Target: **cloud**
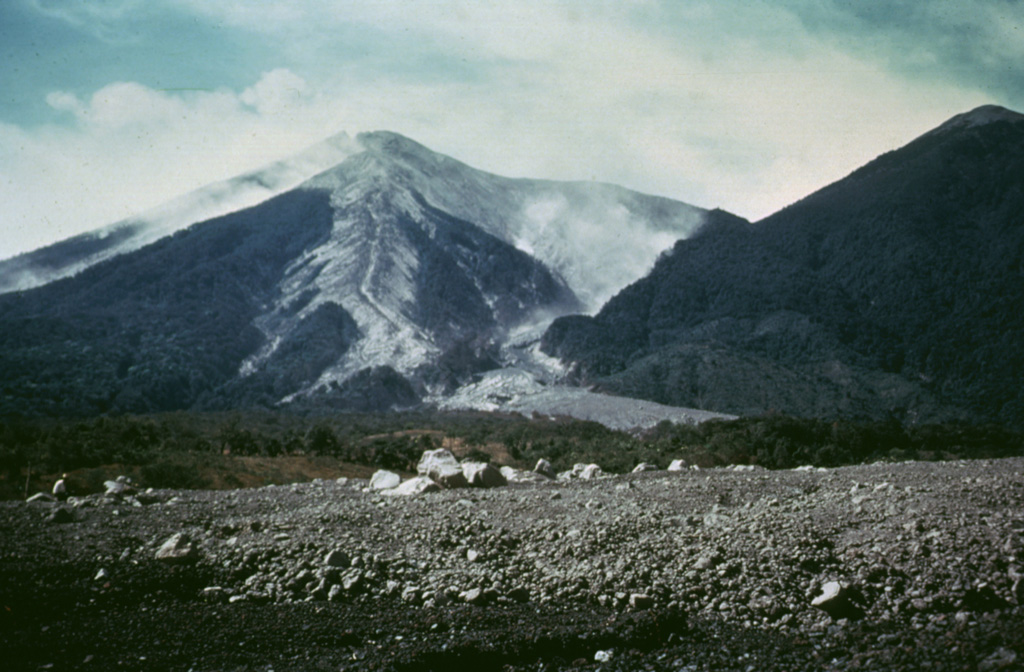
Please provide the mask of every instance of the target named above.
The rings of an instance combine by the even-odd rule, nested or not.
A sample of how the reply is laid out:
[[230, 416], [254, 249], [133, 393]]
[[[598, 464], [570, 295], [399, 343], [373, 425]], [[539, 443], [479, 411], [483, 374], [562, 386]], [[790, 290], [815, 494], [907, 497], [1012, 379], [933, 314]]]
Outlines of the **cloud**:
[[[202, 91], [160, 90], [154, 80], [190, 81], [187, 69], [144, 80], [127, 77], [88, 90], [54, 86], [45, 99], [63, 121], [41, 127], [0, 125], [0, 173], [17, 196], [0, 215], [0, 228], [19, 232], [2, 244], [22, 247], [103, 225], [188, 190], [294, 152], [338, 131], [394, 130], [479, 168], [505, 175], [605, 181], [759, 219], [966, 109], [988, 102], [1007, 103], [1024, 41], [1014, 39], [1021, 9], [1000, 0], [972, 3], [969, 11], [947, 0], [928, 3], [842, 3], [832, 0], [782, 0], [754, 3], [737, 0], [602, 2], [523, 0], [514, 4], [438, 0], [416, 4], [391, 0], [357, 3], [322, 0], [269, 3], [247, 1], [153, 0], [144, 11], [200, 23], [219, 35], [202, 58], [160, 52], [160, 63], [234, 64], [233, 44], [261, 44], [263, 71], [224, 66], [222, 86]], [[131, 2], [57, 4], [36, 1], [50, 12], [65, 11], [65, 21], [87, 21], [90, 11], [113, 33], [140, 19]], [[61, 229], [44, 231], [46, 220]]]
[[242, 92], [240, 99], [244, 103], [254, 108], [260, 115], [275, 115], [280, 114], [295, 106], [301, 106], [308, 93], [308, 86], [304, 79], [284, 68], [279, 68], [264, 74], [256, 84]]
[[304, 92], [304, 80], [287, 71], [271, 71], [240, 94], [229, 90], [172, 93], [155, 90], [134, 82], [119, 82], [103, 87], [84, 100], [69, 92], [55, 91], [47, 96], [47, 103], [70, 116], [71, 123], [48, 125], [31, 129], [0, 123], [0, 182], [6, 195], [4, 212], [0, 216], [5, 241], [0, 246], [1, 258], [123, 219], [183, 193], [280, 158], [338, 131]]
[[1018, 65], [1024, 56], [1024, 5], [1014, 0], [982, 0], [966, 3], [955, 0], [932, 0], [928, 2], [909, 3], [898, 0], [884, 0], [868, 3], [852, 3], [835, 0], [785, 0], [783, 4], [802, 20], [808, 30], [831, 37], [841, 48], [859, 56], [879, 61], [892, 71], [911, 78], [954, 83], [971, 88], [981, 89], [1013, 106], [1024, 107], [1024, 74]]

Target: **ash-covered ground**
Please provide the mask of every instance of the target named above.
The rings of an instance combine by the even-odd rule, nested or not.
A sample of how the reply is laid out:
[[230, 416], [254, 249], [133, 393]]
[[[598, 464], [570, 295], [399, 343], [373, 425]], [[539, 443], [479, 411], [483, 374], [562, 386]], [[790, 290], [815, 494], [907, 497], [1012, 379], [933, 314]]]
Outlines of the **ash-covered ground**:
[[882, 464], [826, 470], [649, 472], [588, 480], [517, 483], [494, 489], [458, 489], [406, 497], [368, 491], [366, 481], [322, 482], [227, 492], [157, 491], [126, 497], [91, 495], [67, 504], [0, 502], [0, 667], [6, 670], [637, 670], [1021, 670], [1024, 653], [1024, 459], [994, 461]]

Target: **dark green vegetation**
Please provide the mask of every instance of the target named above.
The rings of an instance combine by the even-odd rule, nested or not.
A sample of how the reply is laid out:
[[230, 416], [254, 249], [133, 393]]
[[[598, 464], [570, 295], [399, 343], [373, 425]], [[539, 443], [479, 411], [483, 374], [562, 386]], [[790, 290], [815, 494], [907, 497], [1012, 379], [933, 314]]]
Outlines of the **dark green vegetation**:
[[773, 415], [691, 425], [663, 423], [641, 437], [614, 431], [596, 423], [564, 419], [532, 420], [517, 416], [476, 413], [446, 414], [431, 413], [300, 415], [267, 412], [198, 414], [181, 412], [148, 416], [101, 417], [87, 420], [20, 419], [0, 421], [0, 497], [22, 497], [28, 469], [38, 476], [77, 471], [80, 488], [99, 488], [107, 472], [89, 472], [103, 465], [119, 464], [145, 487], [237, 487], [254, 483], [237, 477], [220, 481], [203, 475], [203, 469], [239, 457], [285, 458], [291, 455], [330, 459], [319, 465], [325, 478], [345, 464], [412, 472], [424, 450], [445, 446], [457, 454], [528, 469], [545, 457], [561, 472], [580, 462], [595, 462], [608, 472], [627, 472], [642, 461], [666, 468], [671, 460], [682, 458], [702, 467], [752, 463], [770, 468], [789, 468], [801, 465], [835, 466], [882, 460], [982, 458], [1024, 455], [1024, 435], [995, 426], [937, 425], [906, 427], [894, 422], [862, 423], [805, 419]]
[[[137, 253], [124, 255], [90, 268], [76, 276], [29, 291], [0, 297], [0, 412], [6, 414], [73, 415], [84, 416], [109, 412], [155, 412], [180, 409], [214, 402], [217, 390], [236, 376], [241, 362], [261, 345], [263, 336], [252, 322], [272, 296], [287, 263], [329, 234], [332, 220], [328, 194], [308, 191], [282, 195], [262, 205], [257, 217], [251, 209], [206, 222], [161, 240]], [[320, 321], [332, 321], [343, 332], [338, 316], [322, 314]]]
[[757, 414], [773, 410], [794, 415], [927, 422], [962, 419], [1024, 427], [1024, 184], [1024, 117], [1003, 111], [1000, 121], [947, 125], [881, 157], [838, 182], [756, 224], [715, 212], [699, 235], [676, 244], [647, 277], [619, 293], [597, 316], [562, 318], [545, 334], [544, 351], [576, 362], [579, 379], [617, 393], [672, 404], [740, 414]]

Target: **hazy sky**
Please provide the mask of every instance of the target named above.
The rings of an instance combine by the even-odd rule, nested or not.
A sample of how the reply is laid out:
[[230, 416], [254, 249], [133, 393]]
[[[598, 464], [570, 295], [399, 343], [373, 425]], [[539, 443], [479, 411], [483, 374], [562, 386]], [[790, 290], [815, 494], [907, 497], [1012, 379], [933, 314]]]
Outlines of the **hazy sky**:
[[0, 4], [0, 259], [125, 217], [176, 195], [295, 152], [339, 131], [394, 130], [479, 168], [505, 175], [605, 181], [759, 219], [969, 108], [989, 102], [1024, 111], [1024, 4], [1013, 0], [922, 0], [917, 2], [816, 0], [457, 1], [355, 0], [3, 0]]

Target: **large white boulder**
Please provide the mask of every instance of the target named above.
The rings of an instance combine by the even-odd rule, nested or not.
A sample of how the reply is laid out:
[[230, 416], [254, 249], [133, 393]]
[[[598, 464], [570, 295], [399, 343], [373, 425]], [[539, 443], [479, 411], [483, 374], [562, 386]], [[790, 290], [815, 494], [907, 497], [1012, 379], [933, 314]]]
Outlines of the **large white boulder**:
[[581, 463], [576, 463], [570, 471], [561, 472], [556, 476], [560, 480], [572, 480], [579, 479], [588, 465]]
[[371, 490], [389, 490], [398, 487], [401, 482], [401, 477], [396, 473], [386, 470], [379, 470], [373, 474], [370, 480], [369, 486]]
[[426, 476], [419, 476], [405, 481], [396, 487], [383, 491], [382, 494], [390, 496], [413, 496], [438, 491], [442, 488], [435, 482]]
[[527, 482], [548, 482], [552, 479], [534, 471], [528, 471], [520, 470], [510, 466], [501, 466], [500, 472], [505, 478], [508, 483]]
[[579, 478], [582, 480], [589, 480], [596, 479], [603, 476], [603, 470], [596, 464], [587, 464], [579, 474]]
[[538, 460], [533, 472], [552, 479], [556, 477], [556, 473], [551, 463], [546, 459], [542, 458]]
[[466, 462], [462, 464], [463, 473], [471, 487], [486, 488], [500, 487], [507, 485], [507, 479], [498, 468], [488, 463], [478, 462]]
[[443, 448], [425, 451], [422, 456], [417, 468], [418, 473], [429, 478], [442, 487], [448, 489], [468, 487], [468, 482], [463, 472], [462, 467], [449, 450]]
[[667, 469], [669, 471], [685, 471], [691, 469], [690, 465], [688, 461], [684, 459], [674, 459], [670, 464]]

